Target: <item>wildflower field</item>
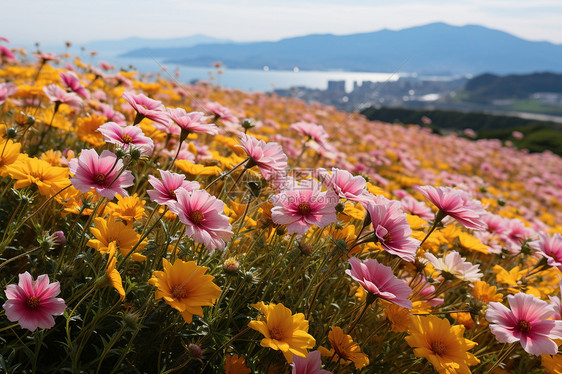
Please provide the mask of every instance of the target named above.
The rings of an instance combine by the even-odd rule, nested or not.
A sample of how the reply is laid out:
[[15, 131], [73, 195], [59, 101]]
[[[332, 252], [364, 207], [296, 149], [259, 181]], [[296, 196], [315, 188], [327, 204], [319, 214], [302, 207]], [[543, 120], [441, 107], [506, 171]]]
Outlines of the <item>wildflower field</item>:
[[0, 372], [13, 373], [456, 373], [561, 373], [562, 361], [557, 346], [562, 343], [562, 313], [560, 299], [562, 259], [562, 158], [548, 152], [531, 154], [493, 140], [474, 141], [457, 135], [438, 136], [423, 128], [366, 121], [362, 116], [271, 94], [222, 89], [211, 84], [183, 85], [170, 74], [152, 79], [136, 71], [117, 71], [108, 63], [89, 64], [68, 55], [14, 51], [6, 38], [0, 38], [0, 284]]

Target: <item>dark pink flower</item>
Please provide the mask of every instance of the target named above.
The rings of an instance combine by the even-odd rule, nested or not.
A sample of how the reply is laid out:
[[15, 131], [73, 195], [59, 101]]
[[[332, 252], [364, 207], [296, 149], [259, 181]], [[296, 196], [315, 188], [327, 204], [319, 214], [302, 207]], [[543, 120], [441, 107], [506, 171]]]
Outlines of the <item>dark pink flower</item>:
[[347, 199], [354, 201], [361, 201], [368, 198], [368, 192], [364, 189], [366, 185], [366, 180], [361, 176], [354, 176], [346, 170], [336, 168], [332, 168], [331, 173], [324, 169], [318, 169], [318, 174], [320, 179], [325, 186], [334, 190], [338, 194], [340, 198]]
[[203, 243], [209, 251], [216, 249], [224, 249], [225, 245], [225, 241], [230, 239], [233, 234], [228, 218], [223, 214], [225, 205], [222, 201], [211, 195], [204, 190], [189, 191], [183, 188], [179, 188], [175, 190], [177, 202], [169, 205], [171, 211], [177, 215], [181, 222], [186, 225], [186, 234], [197, 243]]
[[0, 83], [0, 104], [3, 104], [9, 96], [13, 95], [18, 89], [16, 85], [12, 83]]
[[333, 191], [321, 192], [321, 185], [314, 183], [307, 184], [302, 184], [286, 190], [272, 197], [272, 202], [274, 206], [271, 210], [272, 221], [277, 224], [286, 225], [289, 233], [305, 234], [312, 225], [315, 225], [322, 228], [337, 221], [335, 206], [339, 203], [339, 198]]
[[64, 299], [55, 297], [60, 294], [60, 287], [59, 282], [49, 283], [49, 277], [45, 274], [39, 276], [36, 281], [28, 272], [19, 274], [19, 281], [18, 285], [12, 284], [6, 287], [5, 294], [8, 299], [3, 305], [7, 318], [12, 322], [19, 322], [21, 327], [34, 332], [37, 328], [47, 329], [53, 327], [55, 323], [53, 316], [58, 315], [62, 315], [66, 307]]
[[545, 233], [541, 232], [539, 235], [539, 239], [529, 243], [529, 246], [537, 251], [537, 254], [547, 259], [548, 265], [555, 267], [562, 271], [562, 235], [559, 233], [554, 233], [552, 237]]
[[164, 205], [168, 205], [177, 202], [175, 191], [179, 188], [183, 188], [189, 192], [200, 189], [200, 185], [198, 182], [185, 180], [185, 175], [173, 173], [167, 171], [159, 170], [161, 177], [161, 181], [151, 175], [148, 178], [148, 182], [156, 189], [152, 190], [146, 190], [151, 200]]
[[173, 121], [181, 128], [182, 132], [186, 132], [188, 134], [193, 132], [206, 133], [212, 135], [218, 134], [218, 130], [217, 126], [213, 123], [207, 123], [208, 116], [207, 118], [204, 113], [200, 112], [191, 112], [187, 113], [184, 108], [178, 108], [174, 109], [170, 108], [167, 108], [167, 112], [172, 121]]
[[4, 45], [0, 45], [0, 62], [13, 62], [17, 61], [15, 54], [8, 48]]
[[102, 196], [112, 200], [117, 192], [122, 196], [129, 196], [125, 188], [133, 185], [134, 177], [130, 170], [126, 170], [117, 177], [119, 172], [123, 166], [123, 161], [117, 158], [117, 156], [108, 150], [104, 150], [100, 157], [94, 149], [83, 150], [78, 158], [70, 159], [69, 166], [69, 170], [75, 176], [69, 179], [74, 187], [84, 193], [89, 192], [92, 187]]
[[382, 195], [369, 200], [362, 202], [368, 213], [373, 226], [374, 234], [385, 250], [390, 253], [398, 256], [406, 261], [413, 262], [420, 243], [417, 239], [410, 238], [412, 231], [405, 215], [401, 209], [401, 204], [397, 201], [393, 201], [386, 199]]
[[258, 166], [263, 177], [268, 180], [270, 177], [279, 175], [284, 173], [288, 166], [287, 163], [287, 157], [283, 151], [283, 148], [279, 144], [274, 142], [266, 143], [262, 140], [258, 140], [254, 137], [250, 135], [242, 134], [240, 147], [246, 152], [250, 159], [245, 168], [250, 168], [254, 166]]
[[81, 109], [82, 99], [76, 94], [67, 92], [56, 84], [51, 84], [42, 88], [49, 99], [57, 105], [66, 104], [73, 108], [77, 109]]
[[135, 126], [129, 126], [123, 127], [114, 122], [108, 122], [99, 127], [98, 131], [102, 133], [106, 142], [118, 145], [127, 151], [131, 147], [135, 147], [140, 149], [142, 155], [148, 156], [153, 153], [154, 143], [152, 139], [144, 135], [141, 129]]
[[72, 91], [80, 96], [85, 99], [89, 98], [89, 93], [87, 89], [81, 84], [79, 79], [74, 72], [61, 72], [59, 73], [63, 85], [66, 89]]
[[477, 200], [473, 200], [471, 196], [467, 192], [449, 187], [422, 186], [417, 188], [424, 196], [439, 208], [441, 214], [448, 215], [455, 219], [467, 228], [478, 230], [484, 230], [487, 228], [486, 223], [481, 218], [485, 211]]
[[160, 101], [153, 100], [142, 94], [135, 95], [129, 92], [124, 92], [122, 96], [135, 110], [137, 113], [136, 117], [134, 121], [134, 125], [141, 123], [142, 119], [147, 118], [155, 122], [155, 124], [159, 124], [165, 127], [169, 127], [170, 119], [166, 113], [164, 107]]
[[98, 64], [103, 70], [108, 71], [113, 70], [115, 68], [114, 65], [104, 61], [100, 61]]
[[524, 350], [529, 354], [538, 355], [547, 354], [554, 355], [558, 353], [558, 347], [556, 343], [553, 339], [562, 339], [562, 320], [548, 320], [555, 313], [553, 306], [531, 294], [518, 293], [514, 295], [508, 295], [507, 298], [511, 309], [498, 302], [490, 302], [489, 307], [486, 313], [486, 319], [490, 324], [490, 329], [500, 343], [513, 343], [519, 341]]
[[413, 306], [411, 301], [408, 298], [412, 290], [404, 281], [397, 278], [393, 273], [391, 268], [381, 264], [376, 259], [369, 259], [362, 261], [352, 256], [348, 261], [351, 266], [351, 270], [346, 270], [346, 273], [362, 285], [365, 291], [374, 296], [379, 297], [390, 302], [409, 309]]

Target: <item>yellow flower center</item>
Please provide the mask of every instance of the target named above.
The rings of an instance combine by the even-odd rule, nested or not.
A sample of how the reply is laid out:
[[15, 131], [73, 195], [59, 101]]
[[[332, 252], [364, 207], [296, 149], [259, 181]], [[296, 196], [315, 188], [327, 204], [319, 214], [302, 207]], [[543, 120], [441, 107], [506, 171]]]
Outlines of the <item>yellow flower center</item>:
[[126, 134], [122, 135], [121, 139], [123, 143], [128, 144], [132, 142], [132, 137], [129, 135]]
[[41, 304], [39, 299], [36, 297], [32, 296], [28, 298], [25, 304], [28, 309], [33, 311], [39, 309], [40, 305]]
[[178, 299], [182, 299], [187, 297], [188, 295], [188, 293], [184, 286], [180, 284], [179, 285], [175, 285], [171, 288], [171, 292], [170, 293], [173, 298]]
[[385, 242], [392, 241], [392, 236], [390, 232], [389, 232], [385, 235], [384, 235], [383, 239]]
[[310, 214], [311, 210], [312, 210], [309, 204], [305, 202], [302, 202], [298, 205], [297, 210], [300, 215], [306, 215]]
[[106, 175], [103, 173], [97, 173], [94, 178], [94, 182], [99, 185], [102, 185], [106, 180]]
[[522, 320], [520, 320], [517, 324], [517, 328], [520, 332], [527, 333], [531, 330], [531, 325], [528, 321]]
[[441, 356], [445, 354], [446, 352], [446, 345], [441, 341], [434, 341], [430, 344], [432, 352], [435, 354], [439, 356]]
[[200, 211], [198, 210], [196, 210], [190, 213], [190, 219], [194, 224], [198, 225], [202, 222], [204, 218], [204, 214]]

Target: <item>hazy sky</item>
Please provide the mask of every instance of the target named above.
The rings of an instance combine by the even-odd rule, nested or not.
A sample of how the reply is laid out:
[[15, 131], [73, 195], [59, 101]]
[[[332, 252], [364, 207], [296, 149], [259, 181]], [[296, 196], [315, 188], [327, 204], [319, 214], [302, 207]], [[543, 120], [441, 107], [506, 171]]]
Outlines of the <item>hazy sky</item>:
[[119, 39], [131, 36], [154, 38], [178, 37], [201, 34], [241, 41], [276, 40], [287, 37], [316, 33], [346, 34], [379, 30], [385, 28], [394, 30], [439, 21], [456, 25], [477, 24], [506, 31], [522, 38], [532, 40], [542, 40], [562, 44], [562, 0], [479, 0], [309, 0], [206, 0], [195, 1], [185, 0], [99, 0], [91, 1], [69, 0], [13, 0], [5, 3], [0, 14], [0, 35], [8, 37], [15, 44], [39, 41], [45, 44], [62, 43], [67, 40], [77, 44], [88, 41], [107, 39]]

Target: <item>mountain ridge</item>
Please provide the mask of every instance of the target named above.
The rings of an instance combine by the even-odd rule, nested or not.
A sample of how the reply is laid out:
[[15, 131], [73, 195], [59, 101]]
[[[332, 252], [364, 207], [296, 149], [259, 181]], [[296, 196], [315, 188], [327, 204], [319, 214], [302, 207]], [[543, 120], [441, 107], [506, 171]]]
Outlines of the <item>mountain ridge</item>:
[[476, 25], [453, 26], [440, 22], [395, 31], [386, 29], [377, 31], [345, 35], [323, 34], [313, 34], [282, 39], [277, 41], [239, 42], [200, 44], [191, 47], [143, 48], [132, 50], [120, 56], [134, 58], [150, 56], [161, 58], [167, 63], [196, 66], [208, 66], [216, 61], [222, 61], [228, 68], [245, 68], [260, 69], [267, 65], [270, 69], [290, 70], [296, 67], [302, 70], [334, 70], [392, 72], [396, 71], [429, 74], [477, 74], [488, 72], [503, 74], [539, 71], [551, 71], [562, 72], [562, 45], [546, 42], [529, 41], [505, 32]]

